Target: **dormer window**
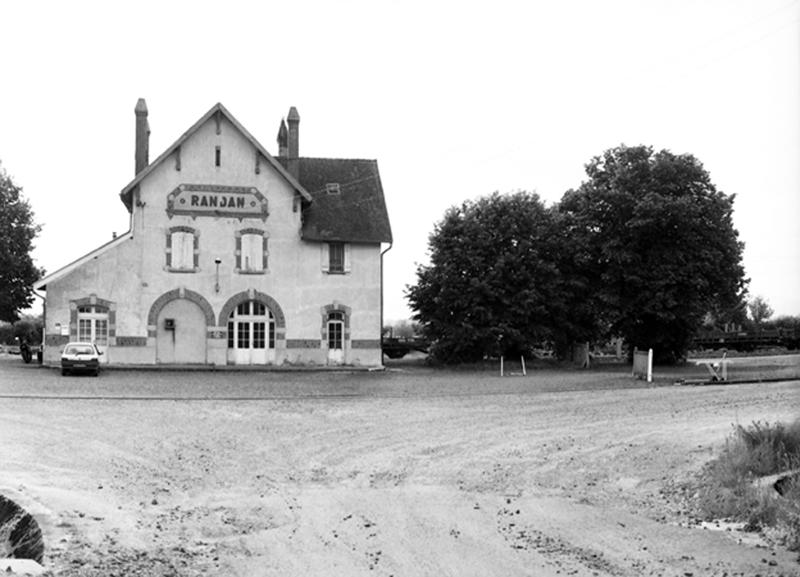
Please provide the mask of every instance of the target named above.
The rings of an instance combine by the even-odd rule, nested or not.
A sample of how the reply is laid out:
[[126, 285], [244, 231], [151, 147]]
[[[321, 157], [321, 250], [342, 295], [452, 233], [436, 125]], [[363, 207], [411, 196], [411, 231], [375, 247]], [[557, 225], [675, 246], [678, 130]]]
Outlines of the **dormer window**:
[[338, 183], [327, 183], [326, 186], [326, 191], [328, 195], [339, 195], [340, 193], [340, 184]]

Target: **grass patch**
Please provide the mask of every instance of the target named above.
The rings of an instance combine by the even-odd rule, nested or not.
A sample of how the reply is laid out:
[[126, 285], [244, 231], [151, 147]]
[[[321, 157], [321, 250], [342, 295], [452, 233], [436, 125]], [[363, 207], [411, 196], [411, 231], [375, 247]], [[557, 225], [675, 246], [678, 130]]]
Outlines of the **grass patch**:
[[706, 520], [723, 519], [745, 523], [746, 530], [760, 531], [771, 540], [788, 547], [791, 551], [800, 551], [800, 475], [796, 475], [781, 486], [781, 495], [770, 486], [758, 485], [758, 479], [787, 471], [800, 469], [800, 418], [789, 425], [779, 423], [773, 424], [756, 422], [747, 428], [737, 425], [728, 439], [720, 456], [706, 466], [701, 477], [701, 485], [697, 494], [699, 510]]

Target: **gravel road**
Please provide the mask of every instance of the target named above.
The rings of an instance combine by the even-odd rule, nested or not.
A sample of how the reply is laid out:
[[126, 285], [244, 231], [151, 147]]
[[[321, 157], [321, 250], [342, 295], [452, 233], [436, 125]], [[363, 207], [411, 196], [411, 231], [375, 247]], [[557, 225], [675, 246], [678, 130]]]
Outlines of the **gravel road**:
[[576, 371], [533, 370], [525, 377], [474, 371], [445, 372], [415, 367], [372, 373], [248, 373], [107, 371], [98, 378], [62, 377], [55, 371], [0, 357], [0, 491], [35, 515], [46, 537], [45, 567], [57, 576], [151, 575], [316, 575], [451, 576], [660, 575], [800, 575], [797, 554], [767, 546], [749, 533], [701, 529], [688, 508], [685, 484], [721, 449], [734, 424], [795, 419], [800, 405], [800, 381], [701, 387], [650, 385], [631, 380], [626, 370]]

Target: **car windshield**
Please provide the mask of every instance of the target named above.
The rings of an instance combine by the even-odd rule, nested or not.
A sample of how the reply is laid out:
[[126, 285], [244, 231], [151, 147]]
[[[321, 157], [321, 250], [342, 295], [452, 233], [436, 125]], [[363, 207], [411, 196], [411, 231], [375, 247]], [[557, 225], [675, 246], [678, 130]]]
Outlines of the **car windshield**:
[[66, 348], [64, 354], [71, 355], [78, 355], [82, 354], [84, 355], [93, 354], [93, 348], [90, 346], [78, 346], [74, 345]]

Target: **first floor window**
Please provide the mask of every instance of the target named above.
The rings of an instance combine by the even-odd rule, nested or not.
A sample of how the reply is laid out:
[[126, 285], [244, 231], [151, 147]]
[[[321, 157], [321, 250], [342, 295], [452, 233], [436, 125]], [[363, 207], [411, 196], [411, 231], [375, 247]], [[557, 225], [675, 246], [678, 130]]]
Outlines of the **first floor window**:
[[350, 243], [338, 242], [328, 242], [322, 244], [322, 268], [324, 272], [331, 274], [342, 274], [350, 272]]
[[265, 231], [254, 228], [241, 230], [236, 232], [236, 268], [237, 272], [246, 273], [262, 273], [266, 271], [268, 267], [268, 263], [267, 259], [268, 253], [267, 248], [268, 236]]
[[248, 271], [260, 271], [264, 270], [264, 237], [259, 234], [248, 233], [241, 236], [241, 269]]
[[191, 232], [180, 230], [182, 231], [173, 231], [170, 236], [170, 251], [169, 266], [171, 269], [192, 270], [195, 268], [195, 234]]
[[345, 256], [344, 243], [338, 242], [329, 243], [329, 272], [344, 272], [345, 268]]

